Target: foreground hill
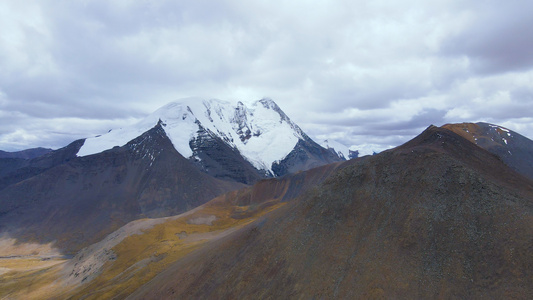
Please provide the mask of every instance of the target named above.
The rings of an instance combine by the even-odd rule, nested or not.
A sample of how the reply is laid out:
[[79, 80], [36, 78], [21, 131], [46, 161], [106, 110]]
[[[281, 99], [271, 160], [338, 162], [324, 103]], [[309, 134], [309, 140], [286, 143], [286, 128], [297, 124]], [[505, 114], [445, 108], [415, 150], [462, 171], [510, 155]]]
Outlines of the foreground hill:
[[525, 298], [533, 292], [533, 183], [510, 169], [495, 156], [449, 130], [431, 126], [418, 137], [398, 148], [361, 160], [329, 177], [322, 185], [243, 229], [179, 260], [132, 295], [131, 299], [174, 298], [232, 299], [237, 298], [440, 298]]

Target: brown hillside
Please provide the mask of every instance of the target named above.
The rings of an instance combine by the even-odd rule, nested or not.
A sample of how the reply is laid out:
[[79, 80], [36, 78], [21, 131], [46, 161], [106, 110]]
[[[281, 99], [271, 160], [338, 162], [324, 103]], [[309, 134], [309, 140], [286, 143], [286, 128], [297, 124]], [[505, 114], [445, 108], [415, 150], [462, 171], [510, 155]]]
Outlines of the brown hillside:
[[430, 127], [418, 137], [398, 148], [355, 162], [332, 175], [325, 182], [296, 200], [268, 214], [237, 232], [215, 241], [177, 261], [128, 298], [134, 299], [174, 299], [178, 298], [227, 299], [347, 298], [351, 299], [376, 298], [526, 298], [533, 293], [533, 183], [508, 168], [495, 156], [446, 129]]

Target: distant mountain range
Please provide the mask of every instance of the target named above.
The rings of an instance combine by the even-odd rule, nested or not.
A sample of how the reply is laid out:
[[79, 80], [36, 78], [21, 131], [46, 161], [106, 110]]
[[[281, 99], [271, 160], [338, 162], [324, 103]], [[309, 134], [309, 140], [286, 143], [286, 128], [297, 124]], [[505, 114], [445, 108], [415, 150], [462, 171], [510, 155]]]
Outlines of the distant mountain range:
[[[264, 99], [247, 106], [239, 102], [236, 106], [219, 100], [187, 99], [167, 105], [134, 126], [113, 130], [99, 137], [76, 141], [64, 148], [10, 165], [11, 158], [0, 159], [2, 166], [0, 185], [0, 256], [10, 256], [10, 264], [0, 265], [0, 298], [117, 298], [142, 299], [333, 298], [355, 299], [368, 298], [522, 298], [533, 293], [532, 253], [533, 245], [533, 141], [503, 127], [485, 123], [448, 124], [441, 127], [431, 126], [407, 143], [375, 155], [346, 160], [346, 149], [332, 141], [316, 144], [270, 100]], [[66, 258], [54, 258], [63, 254], [71, 255]], [[30, 267], [26, 259], [35, 259]]]
[[20, 151], [12, 152], [8, 152], [0, 150], [0, 158], [5, 158], [24, 159], [30, 159], [38, 157], [43, 155], [52, 151], [52, 149], [46, 148], [31, 148], [33, 149], [28, 149]]

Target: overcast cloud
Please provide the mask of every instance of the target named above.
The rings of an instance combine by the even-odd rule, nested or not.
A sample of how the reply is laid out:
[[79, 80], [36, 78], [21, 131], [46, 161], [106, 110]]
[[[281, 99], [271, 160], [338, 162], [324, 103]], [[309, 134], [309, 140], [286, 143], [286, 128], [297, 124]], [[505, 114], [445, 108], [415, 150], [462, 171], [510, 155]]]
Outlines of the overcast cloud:
[[530, 15], [533, 5], [532, 1], [415, 1], [63, 1], [38, 1], [8, 0], [0, 3], [0, 149], [11, 151], [40, 146], [58, 148], [76, 139], [95, 135], [130, 124], [170, 101], [191, 96], [232, 100], [257, 100], [267, 96], [272, 99], [315, 140], [330, 138], [355, 148], [371, 147], [380, 150], [406, 142], [431, 124], [483, 121], [500, 124], [533, 139], [533, 19]]

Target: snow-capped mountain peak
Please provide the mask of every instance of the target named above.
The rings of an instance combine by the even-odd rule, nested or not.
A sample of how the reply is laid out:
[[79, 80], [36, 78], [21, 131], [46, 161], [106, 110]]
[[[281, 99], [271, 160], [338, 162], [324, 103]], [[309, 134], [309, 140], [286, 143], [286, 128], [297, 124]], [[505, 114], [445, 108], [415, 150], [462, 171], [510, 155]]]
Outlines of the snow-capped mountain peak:
[[282, 160], [292, 151], [299, 140], [308, 138], [299, 127], [291, 121], [275, 102], [270, 99], [263, 99], [254, 102], [247, 106], [241, 102], [235, 104], [217, 99], [186, 98], [167, 104], [134, 125], [114, 130], [100, 136], [86, 139], [85, 143], [77, 155], [84, 156], [101, 152], [117, 146], [121, 146], [155, 126], [161, 120], [164, 130], [178, 152], [188, 159], [194, 157], [195, 151], [192, 141], [196, 139], [201, 132], [205, 132], [209, 135], [220, 138], [230, 147], [239, 151], [241, 155], [257, 169], [271, 172], [272, 164]]

